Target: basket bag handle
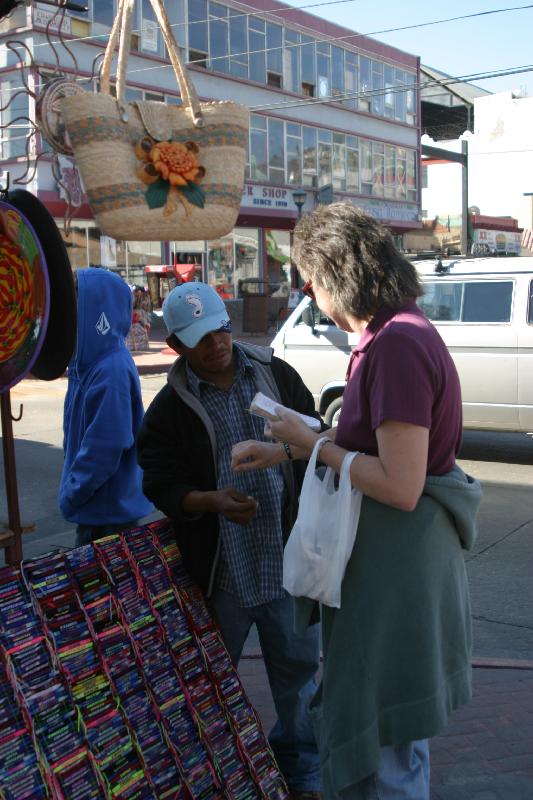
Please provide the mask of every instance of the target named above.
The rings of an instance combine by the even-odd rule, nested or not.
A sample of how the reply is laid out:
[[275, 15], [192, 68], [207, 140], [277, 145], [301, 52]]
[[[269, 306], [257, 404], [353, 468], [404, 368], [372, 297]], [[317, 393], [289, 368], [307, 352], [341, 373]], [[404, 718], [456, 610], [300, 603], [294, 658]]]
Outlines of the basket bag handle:
[[[113, 24], [103, 61], [101, 75], [101, 91], [106, 94], [110, 94], [110, 78], [113, 55], [118, 41], [119, 49], [117, 68], [117, 100], [124, 120], [124, 100], [129, 47], [131, 37], [134, 6], [135, 0], [120, 0], [120, 5]], [[162, 32], [172, 66], [180, 89], [183, 105], [190, 115], [193, 123], [197, 127], [204, 127], [205, 123], [196, 91], [185, 66], [181, 60], [178, 47], [165, 9], [162, 0], [150, 0]]]

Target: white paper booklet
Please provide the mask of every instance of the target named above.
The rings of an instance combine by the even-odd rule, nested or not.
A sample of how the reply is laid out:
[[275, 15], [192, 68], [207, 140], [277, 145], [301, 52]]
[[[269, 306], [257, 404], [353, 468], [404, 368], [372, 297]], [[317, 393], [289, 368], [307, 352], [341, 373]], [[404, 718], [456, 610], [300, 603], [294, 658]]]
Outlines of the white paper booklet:
[[295, 414], [312, 429], [318, 432], [321, 428], [320, 420], [293, 410], [286, 407], [262, 393], [258, 392], [253, 399], [249, 411], [268, 420], [275, 421], [279, 420], [279, 416], [277, 416], [275, 409], [280, 408], [290, 411]]

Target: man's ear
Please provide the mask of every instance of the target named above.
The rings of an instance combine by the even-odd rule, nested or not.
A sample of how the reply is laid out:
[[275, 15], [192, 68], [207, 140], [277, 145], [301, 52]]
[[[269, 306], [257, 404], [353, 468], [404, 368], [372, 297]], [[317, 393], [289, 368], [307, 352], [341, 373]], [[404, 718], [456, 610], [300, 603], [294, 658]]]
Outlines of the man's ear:
[[183, 349], [182, 345], [180, 341], [175, 334], [171, 334], [165, 341], [170, 348], [179, 355], [183, 355]]

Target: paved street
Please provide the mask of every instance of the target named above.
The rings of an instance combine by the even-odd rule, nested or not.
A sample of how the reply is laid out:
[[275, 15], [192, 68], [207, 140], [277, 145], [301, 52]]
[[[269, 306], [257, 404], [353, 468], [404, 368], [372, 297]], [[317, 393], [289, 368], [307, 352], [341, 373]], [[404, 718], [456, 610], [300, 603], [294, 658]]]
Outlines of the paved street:
[[[474, 700], [456, 713], [447, 731], [432, 742], [432, 800], [531, 800], [533, 793], [533, 601], [530, 578], [533, 573], [533, 439], [525, 435], [467, 432], [461, 458], [462, 467], [482, 481], [484, 493], [479, 522], [479, 539], [473, 552], [467, 558], [473, 605], [475, 639]], [[53, 382], [23, 381], [11, 391], [14, 416], [23, 403], [23, 419], [14, 423], [20, 500], [23, 523], [34, 528], [24, 536], [24, 551], [27, 558], [57, 547], [72, 547], [74, 528], [63, 520], [56, 509], [57, 487], [62, 464], [61, 441], [62, 404], [67, 382], [62, 379]], [[256, 637], [251, 635], [240, 670], [248, 692], [268, 729], [274, 719], [274, 711]], [[141, 376], [144, 402], [148, 404], [165, 380], [165, 375]], [[3, 492], [0, 519], [6, 516]]]

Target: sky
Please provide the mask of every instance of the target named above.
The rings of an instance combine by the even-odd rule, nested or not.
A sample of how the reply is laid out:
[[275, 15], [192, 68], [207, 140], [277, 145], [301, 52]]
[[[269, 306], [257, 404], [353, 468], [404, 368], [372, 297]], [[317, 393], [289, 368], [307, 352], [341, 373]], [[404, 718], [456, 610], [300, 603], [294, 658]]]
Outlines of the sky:
[[[450, 0], [442, 3], [430, 3], [425, 0], [352, 0], [336, 4], [308, 7], [319, 0], [291, 0], [291, 5], [303, 8], [318, 16], [365, 34], [405, 51], [420, 56], [422, 63], [453, 76], [462, 76], [502, 70], [515, 67], [529, 66], [532, 71], [488, 80], [470, 80], [475, 84], [492, 92], [521, 90], [533, 98], [533, 4], [518, 0]], [[517, 8], [530, 5], [526, 9], [509, 11], [408, 30], [385, 33], [377, 33], [387, 29], [507, 8]]]

